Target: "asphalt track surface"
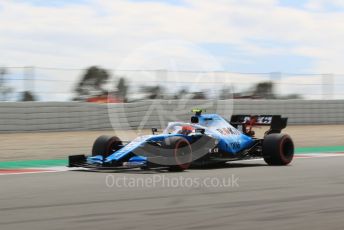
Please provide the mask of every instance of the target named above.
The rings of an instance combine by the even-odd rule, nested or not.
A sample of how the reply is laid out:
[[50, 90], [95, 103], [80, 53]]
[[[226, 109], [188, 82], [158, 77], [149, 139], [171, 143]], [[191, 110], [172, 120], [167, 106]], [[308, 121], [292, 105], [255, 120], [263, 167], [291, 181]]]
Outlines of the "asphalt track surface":
[[[263, 161], [255, 161], [231, 163], [225, 167], [202, 170], [198, 169], [191, 169], [182, 173], [173, 173], [149, 171], [103, 172], [70, 171], [64, 172], [0, 176], [0, 229], [110, 229], [253, 229], [344, 229], [344, 156], [333, 157], [296, 159], [291, 166], [281, 167], [266, 166]], [[142, 181], [136, 185], [125, 183], [124, 179]], [[216, 183], [224, 178], [231, 178], [233, 183]], [[224, 186], [212, 186], [207, 178], [216, 178], [213, 183]], [[196, 180], [201, 183], [190, 182]], [[153, 179], [155, 184], [150, 184]]]

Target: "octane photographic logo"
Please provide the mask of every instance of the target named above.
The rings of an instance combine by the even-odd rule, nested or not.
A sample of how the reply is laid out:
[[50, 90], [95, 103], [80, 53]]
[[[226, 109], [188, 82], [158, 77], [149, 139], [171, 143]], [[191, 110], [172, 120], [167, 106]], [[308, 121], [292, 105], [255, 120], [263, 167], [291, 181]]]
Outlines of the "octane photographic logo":
[[[181, 122], [190, 123], [191, 109], [200, 107], [210, 113], [214, 113], [230, 117], [233, 107], [232, 86], [230, 76], [226, 76], [220, 64], [215, 58], [200, 47], [192, 43], [179, 40], [160, 40], [148, 44], [135, 50], [125, 59], [117, 69], [115, 75], [123, 77], [129, 82], [129, 103], [114, 104], [108, 103], [108, 112], [110, 121], [116, 135], [121, 138], [120, 132], [126, 131], [126, 137], [137, 138], [124, 148], [132, 148], [134, 154], [148, 156], [149, 161], [156, 164], [187, 166], [190, 162], [207, 154], [204, 149], [209, 139], [205, 136], [195, 142], [189, 143], [171, 138], [163, 138], [157, 142], [158, 137], [154, 138], [156, 144], [147, 144], [138, 148], [134, 147], [151, 138], [148, 134], [152, 128], [157, 128], [159, 134], [168, 134], [168, 131], [163, 132], [169, 122]], [[226, 97], [219, 100], [219, 94], [226, 90]], [[141, 100], [137, 100], [137, 96], [141, 96]]]
[[240, 178], [233, 174], [224, 176], [212, 177], [208, 177], [182, 176], [166, 175], [162, 174], [148, 174], [139, 176], [129, 175], [119, 175], [107, 174], [105, 177], [105, 184], [107, 188], [135, 188], [133, 189], [142, 188], [189, 188], [205, 189], [218, 188], [230, 188], [234, 189], [240, 187]]

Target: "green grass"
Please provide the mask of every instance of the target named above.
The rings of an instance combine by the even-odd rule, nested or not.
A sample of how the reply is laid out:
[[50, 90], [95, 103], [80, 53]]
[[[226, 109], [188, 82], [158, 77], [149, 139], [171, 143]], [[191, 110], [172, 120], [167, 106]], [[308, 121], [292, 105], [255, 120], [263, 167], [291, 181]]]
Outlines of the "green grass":
[[300, 154], [315, 153], [323, 153], [340, 152], [344, 152], [344, 146], [325, 146], [321, 147], [310, 147], [296, 148], [296, 154]]
[[67, 164], [67, 159], [51, 159], [49, 160], [34, 160], [18, 161], [14, 161], [0, 162], [0, 169], [9, 169], [28, 168], [40, 168], [58, 166], [66, 166]]

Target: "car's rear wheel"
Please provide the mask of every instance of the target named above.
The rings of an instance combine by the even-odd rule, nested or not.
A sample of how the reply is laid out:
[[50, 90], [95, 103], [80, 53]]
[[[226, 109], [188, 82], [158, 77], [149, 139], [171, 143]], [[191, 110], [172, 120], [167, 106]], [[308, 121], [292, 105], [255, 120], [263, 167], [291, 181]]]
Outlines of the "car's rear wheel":
[[120, 149], [122, 145], [122, 141], [116, 136], [112, 136], [102, 135], [96, 139], [93, 145], [92, 152], [92, 156], [100, 155], [104, 157], [104, 158], [110, 155], [114, 152]]
[[290, 136], [286, 134], [282, 134], [278, 133], [279, 134], [270, 134], [266, 136], [265, 137], [263, 141], [263, 147], [262, 149], [265, 162], [269, 165], [287, 165], [293, 160], [294, 152], [294, 145], [292, 140]]

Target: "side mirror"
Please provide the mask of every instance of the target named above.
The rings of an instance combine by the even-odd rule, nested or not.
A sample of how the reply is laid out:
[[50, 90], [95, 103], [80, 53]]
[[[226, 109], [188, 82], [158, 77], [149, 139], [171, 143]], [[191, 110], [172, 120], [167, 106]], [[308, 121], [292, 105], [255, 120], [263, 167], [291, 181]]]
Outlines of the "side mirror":
[[159, 131], [158, 130], [157, 128], [152, 128], [151, 130], [153, 135], [156, 135], [154, 134]]
[[195, 132], [198, 133], [204, 134], [205, 133], [205, 129], [199, 128], [195, 129]]

